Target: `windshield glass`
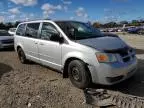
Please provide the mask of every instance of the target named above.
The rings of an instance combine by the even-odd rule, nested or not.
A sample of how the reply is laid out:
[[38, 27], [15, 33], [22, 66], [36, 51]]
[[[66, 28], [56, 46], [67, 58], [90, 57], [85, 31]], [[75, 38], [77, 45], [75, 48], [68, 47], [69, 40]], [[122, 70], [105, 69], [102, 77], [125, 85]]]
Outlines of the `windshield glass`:
[[0, 36], [12, 36], [5, 30], [0, 30]]
[[[104, 35], [100, 32], [101, 31], [97, 29], [86, 23], [72, 21], [69, 21], [65, 22], [56, 22], [65, 33], [70, 39], [74, 40], [78, 40], [92, 38], [103, 37]], [[73, 31], [74, 33], [71, 32]]]

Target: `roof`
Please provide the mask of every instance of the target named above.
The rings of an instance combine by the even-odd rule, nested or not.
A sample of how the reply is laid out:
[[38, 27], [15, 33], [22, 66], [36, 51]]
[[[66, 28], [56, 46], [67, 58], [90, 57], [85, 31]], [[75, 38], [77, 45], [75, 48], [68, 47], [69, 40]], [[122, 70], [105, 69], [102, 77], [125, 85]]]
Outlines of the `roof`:
[[57, 22], [55, 23], [60, 22], [64, 22], [62, 23], [71, 22], [79, 22], [81, 21], [68, 20], [53, 20], [47, 19], [43, 19], [41, 20], [34, 20], [21, 22], [18, 26], [22, 24], [28, 23], [32, 23], [45, 22], [50, 22], [52, 23]]

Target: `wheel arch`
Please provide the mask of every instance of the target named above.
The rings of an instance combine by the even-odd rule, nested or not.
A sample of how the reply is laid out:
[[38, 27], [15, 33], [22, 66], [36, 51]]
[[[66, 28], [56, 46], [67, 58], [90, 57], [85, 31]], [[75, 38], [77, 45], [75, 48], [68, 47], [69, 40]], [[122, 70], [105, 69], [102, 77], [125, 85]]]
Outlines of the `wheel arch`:
[[18, 51], [21, 47], [19, 44], [16, 48], [17, 53]]
[[83, 60], [77, 57], [69, 57], [71, 58], [67, 58], [64, 64], [63, 73], [63, 78], [68, 78], [69, 77], [68, 74], [68, 66], [71, 61], [75, 60], [79, 60], [85, 63], [85, 66], [89, 73], [91, 78], [92, 78], [91, 75], [91, 74], [88, 67], [89, 64], [87, 63]]
[[15, 49], [17, 52], [20, 47], [23, 51], [24, 49], [21, 44], [17, 44], [19, 45], [16, 45]]

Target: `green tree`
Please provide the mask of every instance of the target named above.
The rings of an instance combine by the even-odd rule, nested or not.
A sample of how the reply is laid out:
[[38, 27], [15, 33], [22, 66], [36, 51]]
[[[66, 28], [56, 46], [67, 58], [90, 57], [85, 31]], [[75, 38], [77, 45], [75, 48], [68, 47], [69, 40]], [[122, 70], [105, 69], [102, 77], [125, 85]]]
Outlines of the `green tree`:
[[128, 21], [121, 21], [120, 23], [121, 25], [126, 24], [128, 24]]
[[1, 21], [0, 25], [0, 29], [5, 29], [6, 28], [5, 23], [4, 25]]
[[142, 24], [137, 20], [132, 20], [130, 25], [133, 26], [140, 26]]
[[110, 22], [103, 25], [104, 28], [109, 28], [118, 27], [118, 24], [115, 22]]
[[14, 25], [15, 29], [17, 27], [20, 22], [18, 21], [16, 21]]
[[102, 24], [98, 22], [94, 22], [93, 25], [93, 27], [97, 28], [101, 28], [102, 26]]

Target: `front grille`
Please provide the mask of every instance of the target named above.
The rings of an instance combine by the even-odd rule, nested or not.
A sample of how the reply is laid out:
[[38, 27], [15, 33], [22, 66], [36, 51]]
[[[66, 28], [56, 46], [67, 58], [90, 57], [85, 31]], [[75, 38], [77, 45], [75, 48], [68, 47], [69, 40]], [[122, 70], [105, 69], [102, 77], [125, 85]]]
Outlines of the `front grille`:
[[128, 53], [127, 49], [125, 50], [120, 51], [118, 52], [122, 58], [123, 57], [124, 57], [128, 55]]
[[122, 59], [123, 62], [128, 62], [132, 59], [130, 58], [134, 58], [135, 56], [135, 54], [132, 48], [125, 47], [125, 48], [118, 49], [114, 50], [105, 50], [106, 53], [119, 54]]
[[127, 58], [123, 58], [123, 62], [127, 62], [130, 61], [130, 57], [125, 57]]
[[13, 39], [10, 39], [6, 40], [2, 40], [1, 42], [4, 44], [9, 44], [14, 43], [14, 40]]
[[124, 76], [118, 76], [116, 77], [108, 77], [106, 78], [108, 82], [112, 83], [123, 79]]

